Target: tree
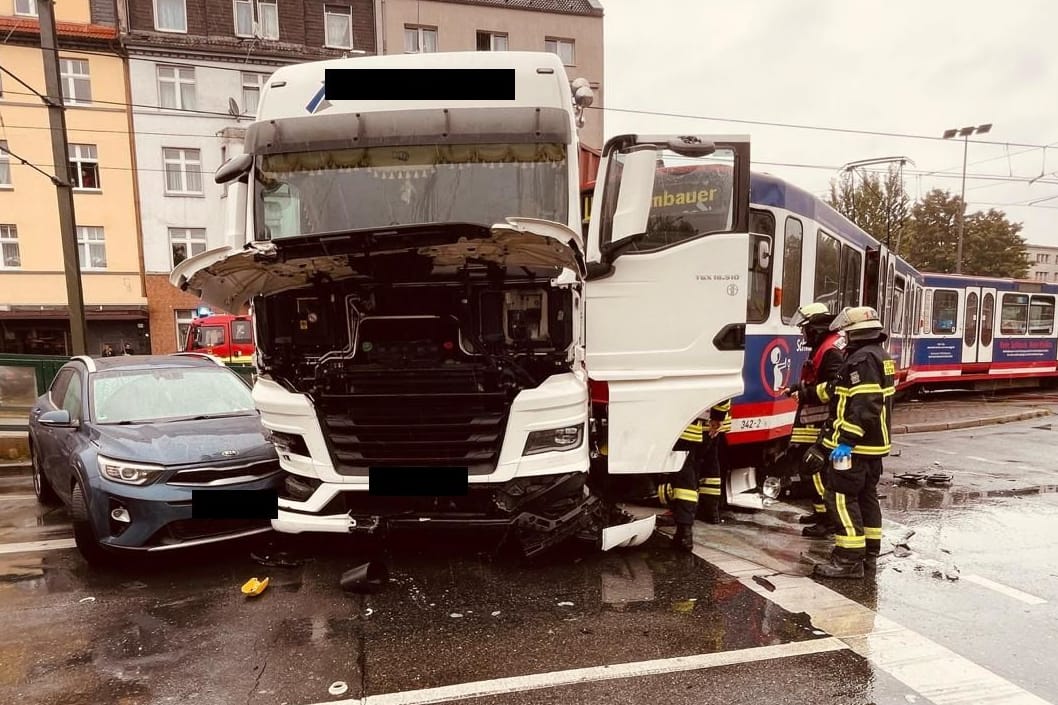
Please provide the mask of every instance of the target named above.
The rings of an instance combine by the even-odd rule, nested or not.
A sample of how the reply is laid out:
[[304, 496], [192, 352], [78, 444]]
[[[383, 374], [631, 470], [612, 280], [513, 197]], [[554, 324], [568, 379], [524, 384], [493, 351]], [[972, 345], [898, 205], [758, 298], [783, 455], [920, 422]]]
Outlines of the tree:
[[853, 171], [845, 172], [837, 182], [831, 181], [828, 203], [851, 221], [896, 252], [900, 252], [910, 212], [910, 199], [903, 185], [902, 173], [897, 165], [891, 165], [884, 176], [876, 172], [866, 172], [858, 185]]
[[[906, 246], [901, 253], [912, 265], [924, 272], [951, 273], [955, 271], [958, 237], [958, 221], [961, 199], [947, 191], [933, 189], [912, 207]], [[1025, 249], [1025, 240], [1019, 234], [1023, 224], [1009, 222], [1003, 212], [990, 209], [987, 213], [979, 211], [965, 216], [962, 273], [972, 275], [1021, 278], [1025, 276], [1030, 266]]]

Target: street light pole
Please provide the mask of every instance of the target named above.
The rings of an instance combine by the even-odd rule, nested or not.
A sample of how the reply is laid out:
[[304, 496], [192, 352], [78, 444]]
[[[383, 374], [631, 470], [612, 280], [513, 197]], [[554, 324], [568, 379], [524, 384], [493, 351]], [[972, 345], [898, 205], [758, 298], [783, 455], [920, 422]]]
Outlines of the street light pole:
[[955, 274], [961, 274], [964, 236], [965, 207], [965, 186], [968, 150], [968, 137], [974, 134], [983, 134], [990, 131], [992, 123], [974, 126], [946, 130], [943, 134], [944, 139], [949, 139], [957, 135], [964, 137], [964, 154], [962, 170], [960, 201], [960, 208], [957, 226], [957, 249], [955, 269]]

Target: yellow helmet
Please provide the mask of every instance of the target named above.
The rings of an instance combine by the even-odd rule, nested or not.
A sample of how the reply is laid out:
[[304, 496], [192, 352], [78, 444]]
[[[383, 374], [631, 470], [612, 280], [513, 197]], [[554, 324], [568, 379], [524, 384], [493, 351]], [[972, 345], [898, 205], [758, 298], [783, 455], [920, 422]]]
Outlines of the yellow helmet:
[[883, 326], [877, 311], [873, 308], [868, 306], [861, 306], [857, 307], [845, 307], [836, 317], [829, 327], [831, 331], [843, 331], [847, 333], [858, 331], [881, 330]]

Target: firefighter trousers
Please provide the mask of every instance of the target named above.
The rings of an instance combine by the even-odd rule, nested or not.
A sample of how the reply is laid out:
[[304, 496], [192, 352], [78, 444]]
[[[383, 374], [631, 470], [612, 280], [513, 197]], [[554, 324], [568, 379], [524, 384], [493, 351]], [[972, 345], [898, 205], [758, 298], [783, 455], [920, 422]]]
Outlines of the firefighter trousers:
[[674, 522], [678, 525], [693, 525], [697, 511], [698, 499], [698, 473], [702, 443], [689, 443], [681, 442], [676, 449], [687, 450], [687, 455], [681, 468], [670, 480], [662, 483], [658, 487], [658, 499], [662, 505], [670, 507]]
[[861, 560], [867, 553], [876, 556], [880, 553], [882, 511], [877, 496], [877, 486], [883, 470], [881, 457], [852, 455], [852, 469], [843, 471], [829, 467], [826, 482], [826, 506], [838, 524], [835, 536], [835, 554], [854, 560]]
[[707, 438], [701, 450], [701, 462], [700, 477], [697, 488], [699, 499], [698, 513], [702, 520], [708, 523], [720, 523], [720, 508], [722, 492], [722, 485], [721, 444], [724, 440], [724, 434], [720, 433], [713, 438]]
[[[824, 523], [827, 519], [827, 507], [825, 501], [825, 477], [826, 465], [821, 469], [808, 475], [812, 489], [811, 493], [812, 507], [817, 523]], [[806, 466], [803, 460], [805, 453], [815, 444], [790, 443], [790, 461], [793, 465], [796, 473], [803, 477], [809, 471], [803, 470]]]

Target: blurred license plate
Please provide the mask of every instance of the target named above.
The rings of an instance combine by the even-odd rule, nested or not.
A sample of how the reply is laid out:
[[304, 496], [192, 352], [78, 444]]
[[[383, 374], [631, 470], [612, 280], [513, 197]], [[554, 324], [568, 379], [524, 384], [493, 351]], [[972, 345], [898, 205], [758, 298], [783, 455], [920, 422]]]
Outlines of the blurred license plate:
[[375, 496], [404, 497], [416, 497], [467, 496], [469, 486], [469, 467], [370, 467], [369, 472], [369, 494]]
[[277, 517], [278, 509], [278, 492], [274, 489], [242, 490], [230, 490], [212, 489], [210, 490], [192, 490], [192, 517], [196, 519], [273, 519]]

